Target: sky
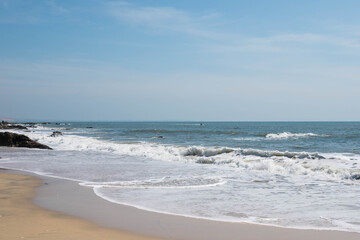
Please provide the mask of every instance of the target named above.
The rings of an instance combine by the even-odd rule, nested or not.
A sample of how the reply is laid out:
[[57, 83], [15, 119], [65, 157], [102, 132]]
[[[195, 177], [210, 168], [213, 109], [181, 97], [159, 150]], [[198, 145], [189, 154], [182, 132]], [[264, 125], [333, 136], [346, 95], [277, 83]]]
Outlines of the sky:
[[233, 0], [224, 1], [212, 0], [183, 0], [179, 1], [161, 0], [125, 1], [85, 0], [0, 0], [0, 118], [21, 120], [78, 121], [360, 121], [360, 1], [356, 0], [292, 0]]

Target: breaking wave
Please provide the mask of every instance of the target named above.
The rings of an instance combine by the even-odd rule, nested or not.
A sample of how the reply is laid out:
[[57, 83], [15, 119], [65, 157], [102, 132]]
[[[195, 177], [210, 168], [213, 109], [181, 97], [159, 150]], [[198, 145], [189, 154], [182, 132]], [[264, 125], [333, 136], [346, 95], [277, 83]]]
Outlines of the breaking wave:
[[265, 135], [266, 138], [273, 139], [281, 139], [294, 138], [311, 137], [323, 136], [325, 135], [321, 135], [312, 133], [295, 133], [287, 132], [284, 132], [280, 133], [270, 133]]
[[234, 149], [228, 148], [211, 148], [199, 147], [191, 146], [193, 147], [186, 148], [186, 150], [181, 154], [184, 156], [201, 156], [208, 157], [218, 155], [225, 153], [229, 153], [234, 151]]
[[321, 155], [317, 153], [297, 152], [291, 152], [285, 151], [287, 152], [275, 151], [269, 151], [253, 149], [244, 149], [242, 150], [238, 150], [238, 154], [241, 155], [250, 155], [255, 156], [268, 158], [275, 157], [283, 157], [295, 159], [324, 159], [326, 158]]
[[85, 186], [99, 188], [117, 188], [148, 189], [152, 189], [157, 188], [155, 189], [176, 188], [197, 188], [212, 187], [222, 185], [226, 183], [226, 181], [220, 178], [210, 177], [183, 177], [168, 176], [158, 179], [141, 180], [127, 181], [107, 182], [95, 183], [97, 182], [85, 183], [80, 183], [80, 185]]
[[29, 137], [55, 149], [62, 150], [90, 151], [105, 152], [121, 155], [150, 158], [165, 161], [176, 161], [200, 164], [209, 164], [218, 165], [252, 171], [262, 171], [268, 174], [303, 175], [307, 175], [316, 178], [330, 178], [340, 180], [360, 180], [360, 170], [353, 167], [360, 165], [360, 155], [355, 155], [337, 154], [333, 153], [329, 154], [323, 154], [307, 152], [296, 152], [254, 149], [231, 148], [227, 147], [180, 146], [146, 142], [112, 142], [89, 137], [67, 134], [53, 138], [49, 136], [49, 132], [25, 132]]

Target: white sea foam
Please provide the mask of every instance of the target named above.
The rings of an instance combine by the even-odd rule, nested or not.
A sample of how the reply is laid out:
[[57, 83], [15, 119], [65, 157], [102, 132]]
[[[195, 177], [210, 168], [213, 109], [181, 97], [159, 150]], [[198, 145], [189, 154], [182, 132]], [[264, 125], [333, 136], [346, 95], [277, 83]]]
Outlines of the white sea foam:
[[[75, 135], [79, 128], [70, 133], [65, 131], [63, 136], [49, 137], [54, 129], [42, 126], [34, 129], [29, 128], [30, 132], [11, 130], [28, 136], [55, 149], [55, 151], [41, 150], [23, 150], [15, 155], [2, 153], [1, 166], [17, 169], [21, 169], [66, 179], [76, 179], [82, 182], [81, 185], [94, 188], [96, 194], [110, 201], [134, 206], [138, 208], [178, 215], [237, 222], [248, 222], [288, 227], [326, 229], [352, 231], [360, 232], [357, 199], [360, 183], [360, 156], [355, 154], [341, 153], [293, 152], [245, 148], [191, 146], [179, 146], [145, 142], [115, 142], [89, 137]], [[294, 208], [303, 210], [298, 212], [294, 216]], [[266, 141], [263, 137], [257, 137]], [[318, 218], [324, 216], [323, 220]]]
[[295, 138], [310, 137], [325, 136], [327, 135], [322, 135], [311, 133], [295, 133], [287, 132], [284, 132], [280, 133], [270, 133], [265, 135], [266, 138], [275, 139], [280, 139]]
[[[165, 161], [177, 161], [191, 163], [220, 165], [242, 169], [250, 171], [261, 171], [273, 174], [298, 175], [305, 175], [310, 176], [316, 179], [323, 178], [330, 178], [336, 180], [360, 180], [360, 170], [357, 168], [353, 169], [353, 164], [360, 166], [360, 156], [356, 155], [332, 154], [324, 154], [304, 152], [288, 152], [253, 149], [245, 149], [221, 147], [211, 147], [193, 146], [187, 147], [145, 142], [129, 143], [118, 143], [89, 137], [67, 134], [56, 137], [49, 137], [52, 130], [44, 127], [40, 131], [32, 132], [25, 132], [29, 137], [58, 150], [96, 151], [112, 153], [122, 155], [145, 157]], [[15, 132], [25, 133], [18, 129]]]
[[181, 152], [181, 155], [186, 156], [195, 156], [208, 157], [222, 154], [227, 153], [233, 152], [234, 150], [235, 149], [227, 148], [210, 148], [191, 146], [193, 147], [191, 147], [184, 149], [185, 150]]
[[212, 187], [222, 185], [226, 183], [224, 179], [216, 177], [199, 177], [193, 176], [189, 177], [173, 176], [168, 176], [158, 179], [139, 180], [127, 181], [105, 182], [89, 182], [79, 184], [85, 186], [107, 188], [121, 188], [142, 189], [167, 189], [190, 188], [197, 188]]

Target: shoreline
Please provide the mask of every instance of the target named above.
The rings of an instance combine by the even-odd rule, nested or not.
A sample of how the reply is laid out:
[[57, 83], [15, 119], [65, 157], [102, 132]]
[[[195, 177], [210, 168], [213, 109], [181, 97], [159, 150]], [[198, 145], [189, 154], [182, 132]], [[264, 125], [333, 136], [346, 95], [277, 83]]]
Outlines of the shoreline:
[[0, 173], [17, 174], [35, 177], [40, 180], [41, 184], [37, 186], [32, 199], [33, 203], [41, 208], [62, 214], [83, 221], [115, 231], [129, 232], [131, 234], [139, 234], [142, 236], [149, 236], [158, 238], [186, 240], [195, 239], [243, 239], [285, 239], [325, 239], [329, 240], [334, 239], [360, 239], [360, 233], [347, 232], [332, 230], [318, 230], [296, 229], [244, 223], [225, 222], [160, 213], [139, 209], [135, 207], [114, 203], [101, 198], [95, 194], [92, 188], [84, 187], [73, 181], [39, 175], [33, 173], [14, 170], [2, 170]]
[[99, 226], [83, 219], [77, 218], [54, 211], [47, 210], [40, 207], [33, 203], [33, 200], [36, 195], [36, 189], [44, 183], [41, 178], [22, 172], [4, 169], [0, 168], [0, 239], [25, 239], [50, 240], [64, 240], [62, 239], [76, 240], [120, 239], [139, 240], [143, 239], [148, 240], [159, 240], [161, 239], [143, 236]]

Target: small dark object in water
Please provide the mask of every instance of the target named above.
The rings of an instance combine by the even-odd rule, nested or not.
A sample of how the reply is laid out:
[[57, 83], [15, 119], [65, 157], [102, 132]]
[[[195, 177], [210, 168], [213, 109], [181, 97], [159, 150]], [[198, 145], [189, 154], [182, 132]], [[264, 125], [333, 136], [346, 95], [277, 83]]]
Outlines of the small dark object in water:
[[200, 123], [200, 126], [203, 126], [203, 123]]
[[206, 159], [202, 158], [204, 159], [200, 159], [196, 161], [196, 163], [203, 164], [214, 164], [215, 162], [215, 160], [213, 159]]
[[161, 139], [165, 138], [163, 136], [158, 136], [157, 138]]
[[85, 128], [94, 128], [90, 126], [88, 127]]
[[351, 176], [351, 179], [354, 180], [360, 180], [360, 174], [355, 174]]
[[63, 135], [62, 132], [58, 131], [54, 131], [50, 136], [51, 137], [55, 137]]

